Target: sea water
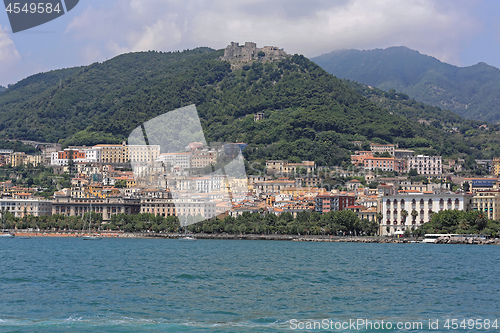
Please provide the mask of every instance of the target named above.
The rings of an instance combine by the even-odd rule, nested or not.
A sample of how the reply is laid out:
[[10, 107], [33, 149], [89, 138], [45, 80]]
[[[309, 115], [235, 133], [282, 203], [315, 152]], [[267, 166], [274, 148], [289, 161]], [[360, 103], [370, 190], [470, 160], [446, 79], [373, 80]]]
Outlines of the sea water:
[[[500, 246], [416, 244], [380, 244], [223, 240], [200, 240], [189, 242], [167, 239], [104, 239], [97, 241], [86, 241], [79, 238], [58, 238], [40, 237], [28, 239], [0, 239], [0, 332], [182, 332], [274, 332], [304, 330], [352, 331], [365, 332], [399, 331], [395, 326], [385, 327], [380, 323], [421, 323], [422, 326], [406, 327], [407, 332], [452, 332], [443, 325], [456, 318], [458, 324], [464, 320], [500, 320]], [[346, 326], [363, 319], [379, 326]], [[474, 327], [456, 329], [462, 332], [478, 330]], [[500, 331], [491, 326], [487, 331]]]

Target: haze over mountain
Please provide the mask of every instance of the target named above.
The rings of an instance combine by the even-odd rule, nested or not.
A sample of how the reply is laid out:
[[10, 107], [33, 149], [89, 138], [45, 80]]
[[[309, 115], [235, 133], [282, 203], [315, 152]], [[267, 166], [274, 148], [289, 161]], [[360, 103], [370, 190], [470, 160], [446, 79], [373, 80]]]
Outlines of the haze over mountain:
[[[196, 104], [207, 141], [244, 142], [249, 144], [244, 153], [249, 160], [264, 159], [313, 160], [322, 165], [336, 165], [349, 160], [350, 151], [357, 149], [350, 141], [377, 142], [392, 142], [403, 148], [414, 148], [421, 153], [460, 156], [492, 157], [500, 154], [496, 125], [479, 131], [479, 123], [449, 116], [439, 109], [416, 102], [400, 94], [366, 98], [362, 96], [363, 88], [351, 86], [331, 75], [303, 56], [295, 55], [271, 62], [259, 60], [233, 67], [228, 61], [222, 61], [223, 50], [199, 48], [191, 51], [162, 53], [155, 51], [124, 54], [102, 63], [96, 63], [86, 66], [52, 71], [31, 76], [10, 87], [0, 95], [0, 138], [60, 142], [66, 145], [79, 144], [116, 143], [126, 139], [132, 130], [144, 122], [166, 112], [191, 104]], [[253, 114], [264, 111], [265, 119], [255, 123]], [[428, 125], [417, 123], [422, 118]]]
[[386, 49], [378, 49], [361, 51], [357, 50], [344, 50], [331, 52], [311, 59], [328, 72], [338, 77], [355, 81], [387, 91], [394, 89], [399, 92], [403, 92], [418, 101], [451, 110], [466, 118], [496, 123], [500, 121], [500, 70], [481, 62], [471, 67], [459, 67], [444, 63], [434, 58], [404, 47], [391, 47]]

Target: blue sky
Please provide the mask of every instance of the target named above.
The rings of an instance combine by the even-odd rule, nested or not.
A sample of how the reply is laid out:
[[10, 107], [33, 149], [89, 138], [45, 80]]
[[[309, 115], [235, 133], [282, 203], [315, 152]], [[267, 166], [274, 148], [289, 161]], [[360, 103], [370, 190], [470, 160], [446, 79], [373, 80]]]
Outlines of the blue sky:
[[0, 86], [14, 83], [30, 75], [49, 70], [89, 64], [97, 61], [101, 62], [123, 53], [147, 50], [171, 51], [206, 46], [217, 49], [223, 48], [232, 41], [240, 42], [255, 41], [259, 46], [272, 45], [282, 47], [289, 53], [297, 53], [312, 57], [335, 50], [348, 48], [363, 49], [383, 48], [403, 45], [458, 66], [469, 66], [483, 61], [500, 69], [500, 1], [494, 0], [244, 0], [82, 0], [72, 11], [55, 20], [24, 32], [12, 33], [4, 7], [0, 12]]

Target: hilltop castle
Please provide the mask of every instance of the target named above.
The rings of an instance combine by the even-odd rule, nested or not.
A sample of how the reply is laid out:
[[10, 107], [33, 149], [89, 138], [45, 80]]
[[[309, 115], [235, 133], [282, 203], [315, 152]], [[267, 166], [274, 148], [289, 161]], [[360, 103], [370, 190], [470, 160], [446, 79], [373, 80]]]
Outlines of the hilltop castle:
[[255, 60], [270, 61], [282, 59], [288, 56], [288, 55], [284, 50], [274, 46], [265, 46], [262, 48], [257, 48], [256, 43], [252, 42], [245, 42], [245, 46], [241, 46], [236, 42], [230, 42], [232, 43], [226, 47], [223, 58], [221, 59], [236, 62], [246, 62]]

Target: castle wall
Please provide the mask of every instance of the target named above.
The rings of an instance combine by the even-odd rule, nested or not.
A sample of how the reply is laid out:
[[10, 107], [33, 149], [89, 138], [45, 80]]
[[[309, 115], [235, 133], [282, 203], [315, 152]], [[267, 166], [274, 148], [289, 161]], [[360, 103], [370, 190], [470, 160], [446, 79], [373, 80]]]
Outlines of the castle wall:
[[[236, 42], [231, 42], [226, 48], [222, 59], [232, 61], [246, 62], [259, 59], [265, 61], [269, 61], [284, 58], [288, 55], [284, 50], [274, 46], [265, 46], [262, 48], [257, 48], [256, 43], [252, 42], [245, 42], [245, 46], [241, 46]], [[257, 58], [260, 51], [265, 52], [265, 56], [261, 58]]]

